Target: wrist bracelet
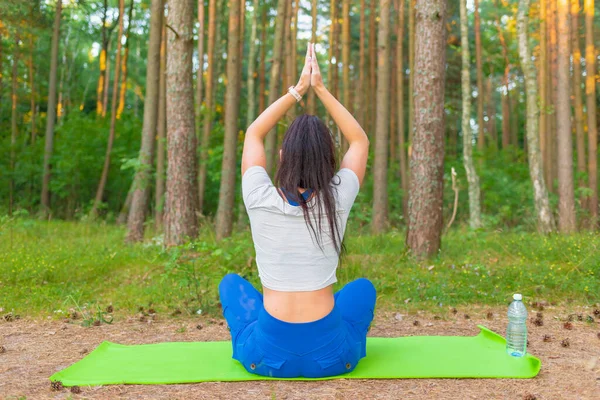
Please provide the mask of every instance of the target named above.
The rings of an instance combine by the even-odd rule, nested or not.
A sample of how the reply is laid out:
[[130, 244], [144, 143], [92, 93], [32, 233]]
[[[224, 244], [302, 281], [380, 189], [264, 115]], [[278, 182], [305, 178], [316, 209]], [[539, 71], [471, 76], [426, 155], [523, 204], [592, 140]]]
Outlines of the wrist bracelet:
[[289, 93], [295, 98], [297, 102], [301, 101], [302, 97], [294, 87], [295, 86], [290, 86], [288, 89], [288, 93]]

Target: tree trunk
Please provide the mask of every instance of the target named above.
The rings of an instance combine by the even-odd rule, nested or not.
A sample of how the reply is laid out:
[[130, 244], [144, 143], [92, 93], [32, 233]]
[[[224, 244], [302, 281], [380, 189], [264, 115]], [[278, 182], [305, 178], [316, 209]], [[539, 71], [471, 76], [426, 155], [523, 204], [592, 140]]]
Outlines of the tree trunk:
[[[36, 131], [36, 114], [35, 87], [34, 52], [34, 46], [33, 35], [30, 35], [30, 47], [29, 70], [29, 75], [30, 81], [29, 83], [31, 92], [30, 97], [31, 123], [31, 145], [35, 144], [37, 132]], [[1, 91], [1, 84], [0, 89]]]
[[416, 0], [408, 0], [408, 57], [409, 74], [408, 91], [408, 153], [410, 158], [414, 132], [414, 121], [415, 123], [414, 107], [415, 103], [414, 98], [415, 95], [414, 90], [414, 79], [415, 75], [414, 71], [415, 49], [415, 14]]
[[365, 0], [360, 0], [360, 16], [359, 60], [359, 75], [357, 92], [358, 92], [356, 104], [357, 108], [357, 117], [359, 122], [363, 128], [366, 127], [366, 109], [368, 97], [366, 93], [368, 86], [365, 80], [367, 75], [366, 72], [366, 56], [365, 52], [366, 38], [366, 17], [365, 13], [366, 9]]
[[[280, 87], [281, 69], [284, 38], [284, 29], [286, 9], [286, 0], [278, 0], [277, 13], [275, 24], [275, 33], [273, 51], [273, 60], [270, 73], [269, 92], [268, 103], [269, 105], [276, 101], [280, 94]], [[273, 172], [275, 164], [277, 136], [277, 125], [268, 134], [266, 138], [266, 161], [267, 171], [270, 175]]]
[[42, 207], [41, 214], [44, 218], [50, 213], [50, 193], [49, 189], [50, 183], [50, 169], [51, 171], [50, 161], [53, 152], [54, 130], [54, 126], [56, 118], [56, 88], [58, 55], [58, 49], [60, 38], [60, 26], [62, 7], [62, 0], [57, 2], [57, 4], [53, 31], [50, 64], [50, 71], [48, 89], [48, 98], [46, 122], [45, 143], [43, 170], [43, 178], [41, 198]]
[[198, 55], [198, 68], [196, 82], [196, 114], [197, 134], [198, 138], [201, 138], [202, 111], [203, 93], [203, 83], [204, 61], [204, 32], [205, 28], [204, 17], [205, 11], [204, 0], [198, 0], [198, 21], [199, 25], [198, 30], [198, 39], [197, 43]]
[[547, 111], [548, 107], [548, 59], [547, 54], [548, 50], [547, 35], [547, 9], [546, 0], [540, 0], [539, 4], [540, 12], [540, 27], [539, 31], [540, 41], [539, 71], [539, 107], [540, 111], [539, 118], [539, 139], [542, 167], [545, 181], [550, 184], [550, 175], [548, 174], [550, 166], [546, 164], [545, 160], [547, 159], [546, 154], [549, 148], [547, 140], [548, 132], [548, 115]]
[[9, 182], [9, 215], [12, 215], [14, 191], [14, 175], [16, 152], [17, 124], [18, 124], [17, 117], [17, 101], [18, 71], [19, 49], [20, 40], [19, 33], [17, 30], [15, 37], [12, 65], [11, 82], [11, 136], [10, 159], [10, 168], [11, 176]]
[[[166, 246], [182, 244], [188, 239], [197, 237], [198, 232], [198, 219], [196, 215], [198, 200], [196, 181], [197, 162], [196, 157], [196, 142], [194, 118], [194, 105], [192, 60], [193, 54], [193, 0], [181, 0], [169, 2], [167, 41], [169, 46], [167, 61], [167, 146], [168, 158], [166, 204], [165, 241]], [[214, 13], [211, 17], [214, 24]]]
[[[331, 93], [335, 95], [333, 84], [333, 80], [334, 68], [333, 64], [334, 60], [335, 52], [334, 50], [336, 45], [335, 40], [336, 39], [335, 32], [336, 21], [337, 19], [336, 12], [337, 8], [336, 5], [335, 0], [330, 0], [330, 15], [329, 40], [328, 59], [327, 78], [327, 83], [330, 88]], [[331, 116], [327, 113], [327, 124], [332, 130], [331, 123]], [[336, 69], [337, 67], [337, 59], [336, 62]], [[370, 0], [373, 2], [376, 0]]]
[[558, 56], [557, 121], [558, 155], [559, 203], [559, 228], [561, 232], [569, 233], [576, 230], [576, 223], [574, 199], [573, 158], [570, 97], [570, 64], [569, 41], [569, 26], [568, 22], [569, 8], [569, 0], [558, 0]]
[[397, 47], [396, 51], [398, 75], [396, 83], [397, 97], [397, 115], [398, 121], [397, 125], [398, 145], [398, 149], [400, 165], [400, 173], [402, 193], [403, 210], [403, 214], [406, 219], [407, 213], [408, 199], [409, 195], [408, 186], [408, 176], [406, 144], [405, 131], [404, 127], [405, 123], [404, 114], [404, 81], [405, 75], [403, 37], [404, 39], [405, 0], [400, 0], [398, 18], [399, 16], [397, 35]]
[[476, 61], [477, 92], [477, 114], [478, 134], [477, 143], [479, 151], [483, 151], [485, 147], [484, 120], [483, 82], [482, 59], [481, 34], [479, 6], [479, 0], [474, 0], [474, 21], [475, 39]]
[[261, 38], [259, 72], [259, 113], [262, 113], [266, 108], [265, 104], [266, 88], [266, 35], [268, 27], [267, 22], [267, 8], [263, 6], [262, 8], [261, 23]]
[[598, 154], [597, 148], [598, 142], [597, 121], [596, 117], [597, 108], [595, 83], [596, 65], [593, 30], [594, 26], [594, 0], [584, 0], [585, 28], [585, 33], [586, 49], [585, 53], [586, 67], [586, 79], [585, 83], [586, 93], [587, 127], [588, 125], [588, 177], [591, 196], [588, 203], [591, 216], [591, 226], [595, 230], [598, 226], [598, 164], [597, 160]]
[[376, 96], [376, 75], [377, 77], [376, 64], [377, 59], [376, 50], [376, 20], [375, 16], [376, 12], [376, 0], [371, 0], [370, 6], [369, 27], [369, 83], [370, 81], [368, 92], [369, 103], [368, 108], [368, 126], [367, 131], [369, 136], [372, 136], [375, 129], [375, 114], [377, 101]]
[[497, 17], [495, 22], [499, 37], [502, 49], [502, 52], [505, 64], [503, 79], [503, 84], [506, 92], [501, 95], [502, 125], [502, 148], [505, 149], [510, 145], [510, 123], [509, 88], [509, 81], [510, 63], [507, 45], [501, 27], [499, 17]]
[[527, 116], [526, 129], [528, 148], [529, 169], [534, 191], [534, 197], [535, 207], [538, 218], [538, 229], [541, 233], [548, 234], [554, 230], [554, 219], [549, 205], [548, 194], [545, 183], [542, 165], [542, 157], [540, 153], [539, 142], [540, 135], [538, 129], [539, 118], [536, 72], [532, 61], [528, 43], [528, 30], [529, 0], [520, 0], [518, 9], [517, 24], [519, 53], [525, 81], [526, 89], [526, 104]]
[[208, 63], [205, 100], [206, 104], [204, 118], [204, 123], [200, 146], [200, 163], [198, 175], [198, 211], [203, 214], [206, 183], [208, 150], [210, 134], [214, 117], [214, 95], [215, 73], [215, 65], [217, 62], [215, 55], [216, 36], [217, 28], [216, 20], [217, 8], [216, 0], [210, 0], [208, 12], [208, 32], [207, 49]]
[[494, 98], [495, 89], [493, 85], [493, 72], [488, 77], [487, 84], [487, 88], [488, 98], [487, 102], [488, 106], [487, 108], [488, 124], [488, 132], [490, 136], [490, 141], [493, 149], [497, 149], [498, 145], [497, 129], [496, 124], [496, 104]]
[[107, 147], [102, 174], [97, 190], [93, 206], [90, 215], [92, 219], [97, 216], [97, 212], [102, 200], [110, 166], [110, 158], [115, 137], [117, 98], [119, 84], [119, 80], [121, 56], [121, 49], [122, 47], [121, 38], [123, 34], [124, 0], [119, 0], [119, 29], [117, 39], [117, 49], [115, 62], [111, 111], [111, 122]]
[[216, 219], [216, 238], [220, 240], [231, 235], [233, 222], [233, 213], [236, 188], [237, 161], [236, 163], [238, 130], [239, 103], [241, 80], [241, 59], [238, 51], [239, 45], [240, 15], [238, 7], [231, 7], [229, 14], [227, 72], [228, 82], [226, 90], [226, 100], [227, 108], [226, 112], [224, 146], [219, 202]]
[[164, 9], [162, 0], [153, 0], [151, 4], [150, 31], [146, 75], [146, 86], [141, 145], [136, 173], [134, 178], [132, 202], [128, 218], [128, 232], [126, 240], [130, 242], [138, 242], [144, 239], [144, 224], [149, 203], [150, 192], [152, 177], [152, 169], [154, 157], [154, 149], [156, 138], [159, 96], [159, 82], [161, 73], [160, 66], [160, 51]]
[[372, 230], [375, 235], [384, 231], [387, 220], [387, 182], [390, 103], [389, 91], [390, 85], [390, 43], [390, 0], [380, 0], [379, 4], [380, 8], [378, 36], [377, 72], [377, 92], [378, 104], [376, 121], [374, 171], [373, 198], [373, 209]]
[[99, 57], [99, 64], [100, 74], [98, 82], [97, 91], [97, 107], [96, 111], [98, 115], [103, 115], [103, 102], [104, 94], [105, 82], [107, 78], [106, 72], [106, 65], [108, 50], [108, 38], [106, 25], [108, 6], [108, 0], [103, 0], [103, 14], [101, 31], [102, 41], [102, 46]]
[[480, 192], [479, 178], [475, 169], [472, 152], [472, 134], [470, 126], [471, 112], [471, 100], [470, 59], [468, 29], [468, 22], [466, 0], [460, 0], [461, 49], [462, 57], [462, 71], [461, 75], [462, 93], [462, 125], [463, 147], [463, 161], [466, 172], [468, 184], [469, 202], [469, 222], [471, 229], [477, 229], [482, 226], [481, 217]]
[[[342, 73], [343, 95], [343, 100], [344, 104], [348, 109], [351, 114], [353, 112], [352, 107], [350, 85], [350, 7], [350, 0], [343, 0], [342, 7], [342, 36], [341, 40], [342, 48]], [[381, 36], [381, 29], [379, 34]], [[388, 32], [387, 36], [389, 36]]]
[[110, 59], [109, 54], [111, 45], [109, 37], [108, 41], [105, 59], [105, 73], [104, 86], [102, 92], [102, 105], [101, 114], [104, 119], [107, 113], [108, 105], [108, 98], [109, 90], [108, 92], [110, 81]]
[[125, 43], [124, 54], [123, 59], [121, 63], [121, 70], [122, 76], [119, 97], [119, 101], [117, 111], [117, 118], [119, 120], [124, 110], [126, 97], [127, 79], [127, 75], [128, 71], [127, 67], [129, 51], [130, 39], [129, 41], [132, 23], [134, 0], [131, 0], [128, 15], [128, 25], [127, 30], [125, 34]]
[[[257, 37], [257, 29], [260, 9], [259, 8], [259, 0], [253, 0], [253, 8], [251, 32], [248, 61], [247, 84], [247, 92], [248, 104], [245, 124], [244, 129], [250, 126], [256, 117], [256, 92], [255, 88], [256, 74], [256, 59], [257, 47], [256, 43]], [[237, 224], [240, 229], [245, 226], [247, 221], [246, 210], [242, 200], [238, 205], [238, 219]], [[264, 97], [262, 93], [259, 93], [259, 97]], [[239, 62], [243, 65], [243, 60]], [[263, 48], [265, 47], [263, 43]]]
[[[256, 52], [257, 48], [256, 44], [257, 36], [257, 29], [259, 13], [259, 0], [253, 0], [253, 12], [248, 63], [247, 83], [248, 103], [245, 128], [249, 127], [256, 117], [256, 98], [255, 94], [256, 66]], [[261, 44], [265, 47], [265, 43]]]
[[550, 179], [549, 183], [550, 191], [555, 192], [554, 183], [557, 178], [557, 95], [558, 78], [557, 77], [557, 48], [556, 1], [549, 1], [548, 20], [549, 56], [550, 54], [548, 79], [549, 79], [549, 103], [550, 108], [548, 137], [547, 138], [548, 149], [547, 156], [548, 156], [547, 163], [549, 167], [549, 173]]
[[155, 206], [154, 208], [155, 218], [155, 226], [157, 231], [162, 230], [164, 213], [165, 175], [165, 155], [166, 133], [166, 41], [166, 19], [163, 14], [163, 21], [161, 47], [161, 52], [159, 84], [158, 112], [157, 123], [157, 145], [156, 168]]
[[[290, 1], [286, 8], [284, 39], [284, 81], [280, 96], [291, 86], [295, 84], [292, 69], [292, 35], [293, 35], [292, 28], [293, 5], [293, 1]], [[295, 105], [289, 109], [286, 115], [292, 121], [295, 117]], [[280, 142], [280, 137], [278, 137], [278, 142]]]
[[[515, 82], [515, 87], [513, 91], [513, 95], [509, 97], [510, 104], [510, 116], [511, 114], [510, 122], [511, 142], [515, 147], [519, 148], [519, 127], [520, 123], [519, 118], [519, 96], [520, 90], [516, 81]], [[524, 138], [524, 145], [526, 145], [526, 138]]]
[[[245, 26], [246, 18], [245, 20], [246, 6], [246, 0], [240, 0], [240, 17], [239, 21], [240, 25], [238, 32], [240, 37], [239, 42], [239, 46], [240, 60], [243, 60], [244, 56], [244, 44]], [[240, 81], [240, 88], [242, 84]]]
[[[571, 0], [571, 33], [572, 45], [573, 67], [573, 106], [575, 118], [575, 125], [577, 149], [577, 171], [579, 176], [578, 185], [579, 188], [586, 188], [586, 183], [584, 177], [587, 167], [585, 150], [585, 137], [583, 119], [583, 104], [581, 90], [581, 79], [582, 75], [581, 64], [581, 54], [579, 42], [579, 19], [580, 9], [579, 0]], [[584, 205], [587, 197], [582, 194], [580, 198], [581, 204]]]
[[446, 9], [447, 5], [445, 0], [421, 0], [416, 6], [415, 49], [414, 71], [419, 71], [414, 80], [414, 118], [415, 130], [410, 169], [411, 174], [407, 244], [412, 253], [418, 257], [436, 255], [440, 249], [442, 228], [445, 117], [444, 106], [446, 51]]
[[[312, 0], [311, 11], [312, 20], [312, 24], [311, 29], [312, 27], [311, 43], [316, 43], [317, 39], [317, 22], [318, 0]], [[309, 113], [313, 115], [316, 113], [316, 108], [315, 95], [314, 90], [309, 90], [308, 95], [307, 108]], [[363, 4], [364, 6], [364, 0], [361, 0]]]

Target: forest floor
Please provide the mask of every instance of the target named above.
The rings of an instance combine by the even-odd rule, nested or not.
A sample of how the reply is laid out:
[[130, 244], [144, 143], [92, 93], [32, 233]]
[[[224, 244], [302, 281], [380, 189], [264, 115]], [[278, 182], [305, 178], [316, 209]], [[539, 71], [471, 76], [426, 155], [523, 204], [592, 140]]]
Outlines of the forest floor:
[[[543, 326], [530, 323], [529, 351], [542, 360], [542, 369], [535, 379], [452, 379], [338, 380], [303, 382], [267, 381], [245, 382], [216, 382], [174, 385], [116, 385], [89, 387], [81, 387], [81, 393], [75, 395], [67, 388], [57, 391], [52, 390], [48, 377], [77, 361], [105, 340], [126, 344], [152, 343], [170, 341], [195, 341], [228, 340], [228, 332], [222, 319], [163, 316], [159, 314], [153, 319], [140, 319], [139, 315], [117, 315], [113, 323], [83, 328], [81, 320], [68, 322], [37, 317], [0, 322], [0, 345], [6, 350], [0, 354], [0, 397], [7, 400], [28, 399], [286, 399], [539, 399], [598, 399], [600, 391], [600, 318], [594, 314], [594, 308], [585, 306], [546, 306], [543, 312]], [[505, 329], [505, 307], [465, 306], [454, 313], [452, 309], [438, 315], [427, 312], [383, 311], [377, 313], [370, 335], [388, 337], [412, 335], [474, 335], [478, 333], [477, 325], [482, 324], [501, 334]], [[536, 310], [530, 309], [530, 316], [536, 319]], [[563, 324], [572, 319], [570, 330]]]

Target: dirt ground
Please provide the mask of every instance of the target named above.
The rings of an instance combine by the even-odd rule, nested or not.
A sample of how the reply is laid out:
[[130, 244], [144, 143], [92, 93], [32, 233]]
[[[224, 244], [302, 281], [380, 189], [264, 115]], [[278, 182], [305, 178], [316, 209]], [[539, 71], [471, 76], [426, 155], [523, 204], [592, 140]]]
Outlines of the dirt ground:
[[[120, 317], [114, 324], [83, 328], [77, 321], [69, 323], [54, 320], [24, 319], [0, 322], [0, 356], [0, 399], [7, 399], [240, 399], [550, 399], [600, 399], [600, 316], [595, 315], [592, 307], [547, 307], [543, 310], [542, 327], [533, 323], [537, 310], [530, 309], [530, 352], [542, 360], [542, 368], [537, 378], [526, 380], [466, 379], [337, 380], [309, 382], [260, 381], [254, 382], [224, 383], [220, 382], [174, 385], [122, 385], [91, 387], [81, 387], [81, 393], [75, 394], [68, 389], [52, 390], [48, 377], [78, 360], [105, 340], [126, 344], [135, 344], [171, 341], [193, 341], [228, 340], [228, 332], [221, 320], [202, 318], [176, 318], [158, 315], [140, 322], [140, 316]], [[445, 315], [421, 314], [403, 315], [399, 312], [378, 312], [369, 335], [390, 337], [410, 335], [474, 335], [478, 333], [477, 324], [482, 324], [497, 332], [504, 333], [506, 323], [505, 308], [483, 308], [471, 307], [467, 310], [445, 311]], [[572, 314], [571, 330], [563, 326]], [[594, 317], [594, 322], [585, 322], [588, 315]], [[564, 347], [564, 339], [569, 341], [568, 347]]]

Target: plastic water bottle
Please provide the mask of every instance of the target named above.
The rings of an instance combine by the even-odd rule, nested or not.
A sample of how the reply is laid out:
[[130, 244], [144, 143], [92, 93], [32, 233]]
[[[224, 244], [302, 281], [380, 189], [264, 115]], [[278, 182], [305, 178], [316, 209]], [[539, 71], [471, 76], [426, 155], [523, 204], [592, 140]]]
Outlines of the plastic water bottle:
[[513, 300], [508, 309], [508, 317], [509, 321], [507, 329], [506, 338], [507, 345], [506, 349], [508, 354], [515, 357], [522, 357], [526, 354], [527, 340], [527, 331], [526, 322], [528, 313], [522, 301], [522, 294], [513, 294]]

